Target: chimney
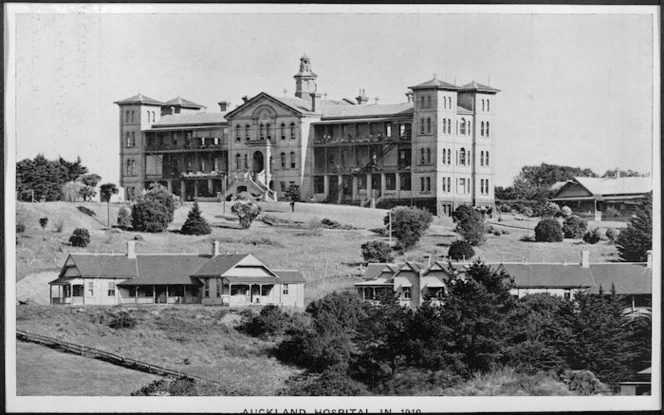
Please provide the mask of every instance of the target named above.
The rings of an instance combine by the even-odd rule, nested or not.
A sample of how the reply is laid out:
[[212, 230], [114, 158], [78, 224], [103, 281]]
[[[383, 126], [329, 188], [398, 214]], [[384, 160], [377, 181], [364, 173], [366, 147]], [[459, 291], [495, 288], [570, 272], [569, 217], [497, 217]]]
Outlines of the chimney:
[[226, 101], [221, 101], [217, 104], [220, 106], [220, 111], [222, 112], [226, 112], [230, 106], [230, 102]]
[[127, 241], [127, 258], [134, 259], [136, 258], [135, 241], [131, 240], [132, 241]]
[[360, 88], [358, 97], [356, 97], [356, 100], [359, 105], [362, 105], [367, 103], [369, 99], [369, 98], [365, 96], [365, 90]]
[[620, 179], [621, 177], [621, 171], [617, 169], [616, 169], [615, 173], [615, 177], [616, 179]]
[[425, 261], [427, 265], [427, 267], [430, 267], [432, 264], [432, 255], [430, 254], [425, 254], [424, 257]]
[[242, 97], [242, 99], [244, 103], [248, 102], [249, 98], [248, 100], [248, 95], [247, 97], [246, 95]]
[[580, 264], [582, 268], [589, 268], [589, 260], [590, 252], [586, 250], [585, 250], [581, 252], [581, 264]]
[[375, 100], [375, 104], [377, 105], [379, 101], [379, 97], [376, 97]]
[[409, 103], [412, 102], [413, 96], [413, 92], [406, 92], [405, 94], [407, 98], [407, 102]]
[[214, 257], [219, 255], [219, 242], [215, 240], [215, 241], [212, 242], [212, 250], [211, 255]]
[[652, 250], [648, 250], [647, 253], [647, 268], [652, 270], [653, 260]]
[[311, 98], [311, 110], [312, 112], [316, 112], [316, 95], [318, 95], [314, 92], [309, 94]]

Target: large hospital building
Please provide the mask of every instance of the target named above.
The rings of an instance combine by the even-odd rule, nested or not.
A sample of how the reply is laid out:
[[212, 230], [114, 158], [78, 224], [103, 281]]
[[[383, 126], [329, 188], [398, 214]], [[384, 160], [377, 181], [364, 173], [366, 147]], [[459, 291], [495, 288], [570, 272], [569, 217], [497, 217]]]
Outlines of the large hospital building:
[[362, 89], [355, 99], [331, 100], [316, 91], [316, 78], [307, 55], [301, 57], [299, 71], [295, 76], [295, 94], [291, 98], [262, 92], [232, 109], [227, 101], [219, 102], [220, 112], [206, 112], [205, 107], [180, 97], [164, 102], [140, 94], [117, 102], [119, 109], [121, 184], [129, 201], [153, 182], [161, 183], [184, 200], [218, 200], [247, 191], [265, 200], [281, 200], [290, 184], [300, 184], [302, 199], [309, 201], [388, 207], [399, 204], [423, 206], [439, 215], [449, 215], [458, 205], [467, 204], [482, 207], [493, 207], [495, 115], [497, 89], [474, 82], [459, 87], [435, 78], [407, 88], [406, 102], [395, 104], [370, 103]]

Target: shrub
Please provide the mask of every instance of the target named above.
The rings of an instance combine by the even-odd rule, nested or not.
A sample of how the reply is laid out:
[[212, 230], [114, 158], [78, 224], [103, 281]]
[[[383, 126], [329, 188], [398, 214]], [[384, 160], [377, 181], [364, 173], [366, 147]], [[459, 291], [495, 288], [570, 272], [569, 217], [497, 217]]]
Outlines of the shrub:
[[240, 193], [239, 193], [237, 197], [237, 200], [251, 201], [255, 201], [255, 198], [249, 192], [245, 191]]
[[538, 242], [559, 242], [563, 240], [563, 232], [561, 226], [557, 220], [550, 218], [541, 220], [535, 228], [535, 240]]
[[635, 214], [630, 220], [628, 225], [618, 236], [616, 240], [616, 246], [623, 261], [642, 262], [647, 259], [647, 251], [652, 249], [652, 193], [647, 196], [641, 205], [637, 207]]
[[573, 214], [564, 220], [562, 228], [565, 238], [572, 239], [577, 239], [581, 238], [587, 229], [587, 221]]
[[126, 311], [122, 311], [116, 315], [109, 321], [108, 326], [114, 329], [119, 329], [132, 328], [136, 326], [137, 322], [135, 318], [130, 314]]
[[601, 234], [599, 228], [596, 228], [591, 231], [586, 232], [583, 236], [583, 241], [590, 244], [595, 244], [600, 241], [601, 237]]
[[384, 219], [384, 224], [389, 226], [390, 216], [392, 221], [392, 233], [397, 239], [402, 249], [408, 250], [416, 245], [419, 240], [423, 236], [433, 220], [434, 219], [429, 211], [415, 207], [397, 206], [391, 210], [391, 216], [389, 213]]
[[280, 310], [278, 306], [274, 305], [267, 305], [261, 309], [259, 315], [252, 317], [247, 323], [240, 327], [240, 330], [245, 332], [250, 335], [256, 337], [263, 337], [280, 335], [284, 333], [290, 321], [289, 315]]
[[173, 377], [169, 377], [157, 380], [143, 387], [139, 390], [131, 393], [131, 396], [198, 396], [195, 381], [189, 378], [183, 376], [178, 378]]
[[307, 227], [311, 234], [318, 235], [318, 236], [322, 235], [322, 231], [323, 227], [322, 223], [318, 218], [314, 216], [309, 221]]
[[73, 232], [69, 239], [70, 245], [77, 247], [86, 247], [90, 242], [90, 238], [89, 231], [84, 228], [76, 228]]
[[144, 199], [133, 205], [132, 212], [132, 219], [133, 229], [138, 231], [155, 233], [164, 231], [170, 222], [168, 209], [162, 204], [156, 200]]
[[543, 213], [544, 217], [553, 217], [557, 216], [561, 214], [561, 208], [556, 203], [552, 202], [547, 202], [544, 207], [543, 209]]
[[615, 242], [619, 234], [619, 233], [616, 229], [612, 228], [608, 228], [606, 231], [606, 235], [609, 240], [613, 242]]
[[519, 211], [519, 213], [527, 217], [532, 217], [534, 214], [533, 209], [527, 206], [523, 206]]
[[299, 396], [360, 396], [371, 395], [365, 385], [352, 379], [348, 375], [333, 371], [326, 371], [320, 374], [310, 374], [301, 376], [288, 382], [288, 387], [280, 391], [278, 395]]
[[592, 395], [610, 392], [610, 388], [598, 380], [594, 373], [588, 370], [566, 370], [561, 376], [561, 378], [567, 385], [569, 389], [582, 395]]
[[385, 263], [393, 261], [392, 254], [392, 249], [389, 244], [382, 241], [375, 241], [369, 241], [361, 245], [362, 255], [364, 261], [371, 263]]
[[461, 205], [452, 214], [453, 219], [456, 224], [455, 232], [459, 233], [470, 245], [479, 245], [485, 241], [485, 228], [484, 219], [481, 213], [474, 208], [468, 205]]
[[39, 219], [39, 223], [42, 229], [45, 229], [47, 226], [49, 219], [46, 217], [44, 217]]
[[612, 207], [608, 207], [602, 212], [603, 218], [613, 218], [618, 217], [620, 216], [620, 212], [616, 209]]
[[205, 235], [211, 233], [211, 229], [209, 225], [206, 220], [202, 217], [200, 209], [198, 203], [194, 201], [194, 204], [188, 215], [187, 219], [183, 225], [181, 229], [181, 233], [187, 235]]
[[124, 207], [121, 207], [118, 212], [118, 214], [117, 225], [121, 228], [126, 228], [131, 227], [131, 212], [128, 208]]
[[153, 201], [163, 206], [163, 207], [167, 213], [167, 220], [165, 228], [174, 220], [174, 213], [176, 208], [173, 194], [168, 191], [164, 186], [155, 183], [150, 185], [149, 190], [142, 195], [138, 197], [138, 201]]
[[16, 225], [16, 232], [19, 233], [23, 233], [25, 230], [25, 225], [23, 223], [17, 222]]
[[450, 246], [448, 253], [449, 257], [454, 260], [467, 260], [471, 258], [475, 255], [475, 252], [471, 245], [466, 241], [462, 240], [455, 240]]
[[[257, 205], [251, 200], [241, 199], [238, 196], [238, 200], [233, 204], [231, 208], [231, 212], [237, 215], [241, 226], [244, 229], [248, 229], [253, 221], [261, 212], [261, 208]], [[239, 195], [241, 196], [245, 192], [244, 192]]]
[[572, 215], [572, 210], [570, 207], [566, 206], [563, 206], [561, 210], [561, 215], [565, 218], [566, 218]]
[[57, 219], [54, 223], [55, 230], [57, 233], [61, 233], [63, 231], [64, 225], [64, 219]]

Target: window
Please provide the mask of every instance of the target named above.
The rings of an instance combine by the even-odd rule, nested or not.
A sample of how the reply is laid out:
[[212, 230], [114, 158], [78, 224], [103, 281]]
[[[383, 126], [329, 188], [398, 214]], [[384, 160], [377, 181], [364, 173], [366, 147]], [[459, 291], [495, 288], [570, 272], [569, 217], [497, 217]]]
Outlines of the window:
[[260, 140], [264, 140], [265, 138], [264, 124], [260, 124], [259, 128], [259, 132]]
[[400, 190], [405, 191], [410, 191], [411, 189], [411, 176], [409, 173], [405, 173], [400, 175]]
[[485, 125], [483, 121], [481, 123], [481, 131], [480, 135], [483, 136], [484, 136], [485, 130]]
[[130, 133], [128, 131], [126, 134], [126, 147], [130, 147], [131, 145], [130, 137]]
[[448, 134], [451, 134], [451, 119], [446, 120], [448, 121]]
[[125, 116], [125, 122], [128, 123], [130, 119], [129, 112], [127, 109]]
[[147, 113], [147, 120], [149, 123], [151, 119], [150, 116], [150, 111], [146, 111]]
[[393, 173], [387, 173], [386, 175], [385, 173], [386, 190], [396, 190], [396, 175]]
[[88, 281], [88, 296], [94, 296], [94, 284], [91, 280], [89, 283]]
[[432, 101], [430, 96], [428, 97], [427, 98], [427, 106], [428, 108], [432, 108]]
[[266, 134], [267, 140], [271, 140], [271, 135], [270, 124], [266, 124]]
[[290, 126], [290, 139], [293, 140], [296, 138], [295, 128], [295, 124], [293, 123], [291, 123]]
[[487, 112], [490, 112], [490, 102], [487, 98]]
[[155, 113], [156, 112], [152, 111], [152, 122], [155, 122]]
[[458, 164], [462, 165], [466, 165], [466, 152], [465, 148], [461, 148], [459, 154], [459, 162]]
[[431, 119], [429, 118], [427, 118], [427, 133], [430, 134], [431, 132]]
[[108, 285], [107, 296], [111, 297], [115, 297], [115, 283], [113, 282], [108, 282]]
[[133, 124], [134, 120], [135, 111], [131, 111], [131, 121]]
[[283, 180], [281, 183], [280, 181], [280, 185], [281, 191], [282, 193], [286, 191], [286, 184]]
[[485, 111], [485, 103], [484, 99], [481, 100], [482, 104], [482, 111]]
[[457, 193], [465, 194], [466, 192], [466, 180], [465, 178], [462, 178], [458, 179], [457, 189]]
[[480, 164], [482, 166], [484, 166], [484, 151], [481, 151]]
[[251, 126], [247, 125], [245, 127], [245, 137], [248, 142], [250, 139], [250, 127]]
[[268, 296], [270, 293], [272, 286], [268, 285], [264, 285], [262, 286], [261, 287], [261, 296]]
[[467, 134], [470, 135], [472, 134], [471, 129], [471, 124], [470, 119], [467, 124]]
[[402, 287], [402, 291], [403, 299], [411, 299], [411, 287]]
[[565, 290], [564, 294], [563, 295], [564, 299], [566, 300], [570, 300], [571, 298], [571, 291], [569, 290]]
[[425, 98], [423, 97], [421, 97], [420, 108], [424, 108], [425, 106]]
[[240, 170], [241, 168], [241, 155], [238, 153], [235, 158], [236, 160], [236, 170]]
[[447, 152], [447, 164], [450, 165], [451, 163], [451, 149], [448, 149]]
[[391, 137], [392, 135], [392, 125], [390, 124], [386, 124], [386, 135], [387, 137]]
[[128, 161], [127, 159], [127, 174], [128, 176], [132, 176], [135, 175], [135, 160], [133, 160], [129, 159]]
[[425, 132], [425, 124], [424, 119], [421, 119], [420, 124], [420, 128], [421, 134], [424, 134]]
[[421, 192], [423, 193], [432, 191], [431, 190], [431, 178], [429, 177], [421, 177]]
[[282, 287], [282, 294], [285, 295], [289, 295], [289, 285], [287, 284], [283, 284]]
[[460, 134], [462, 135], [466, 135], [466, 123], [465, 119], [463, 119], [461, 120], [460, 129]]
[[132, 141], [132, 147], [136, 147], [136, 143], [135, 132], [133, 132], [131, 133]]
[[324, 192], [324, 176], [315, 176], [314, 179], [314, 193], [319, 194], [325, 193]]
[[452, 101], [451, 97], [448, 97], [449, 107], [451, 110], [452, 106]]
[[221, 298], [222, 286], [222, 279], [220, 278], [216, 278], [216, 296], [217, 298]]
[[248, 157], [246, 153], [244, 156], [244, 168], [247, 169], [249, 168], [248, 161]]
[[282, 152], [280, 156], [281, 160], [281, 168], [284, 169], [286, 168], [286, 157], [285, 153]]
[[421, 150], [421, 163], [419, 164], [425, 164], [425, 150], [423, 147]]
[[75, 297], [82, 297], [84, 294], [84, 285], [74, 285], [73, 288], [73, 294], [71, 294]]
[[489, 154], [488, 150], [485, 154], [485, 165], [488, 166], [489, 166]]
[[241, 141], [241, 129], [240, 125], [237, 125], [236, 128], [236, 140], [237, 142]]
[[286, 136], [286, 126], [283, 122], [281, 125], [281, 139], [284, 140], [285, 140]]
[[486, 122], [486, 136], [488, 137], [490, 136], [489, 127], [490, 127], [489, 122]]
[[293, 152], [291, 152], [290, 155], [290, 167], [293, 169], [297, 168], [296, 167], [295, 153]]
[[427, 164], [431, 164], [431, 149], [429, 148], [426, 149], [427, 157]]
[[446, 133], [447, 127], [447, 120], [445, 119], [443, 119], [443, 133]]
[[205, 278], [204, 281], [204, 296], [205, 298], [209, 298], [210, 297], [209, 293], [210, 289], [210, 280], [209, 278]]

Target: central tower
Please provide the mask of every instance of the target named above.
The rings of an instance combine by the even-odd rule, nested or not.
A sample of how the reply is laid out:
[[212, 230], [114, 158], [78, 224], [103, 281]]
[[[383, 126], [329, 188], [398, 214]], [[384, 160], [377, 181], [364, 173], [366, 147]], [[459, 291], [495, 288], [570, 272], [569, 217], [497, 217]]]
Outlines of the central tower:
[[299, 72], [294, 77], [296, 81], [296, 87], [295, 96], [304, 100], [309, 101], [311, 100], [311, 94], [316, 94], [316, 82], [317, 76], [311, 69], [311, 65], [309, 57], [305, 54], [300, 59], [300, 65]]

